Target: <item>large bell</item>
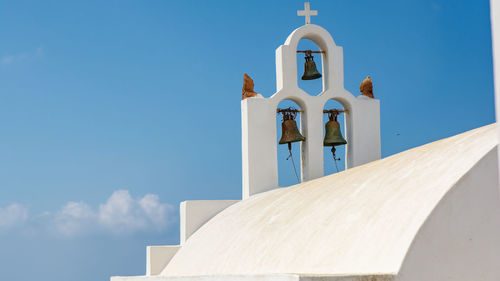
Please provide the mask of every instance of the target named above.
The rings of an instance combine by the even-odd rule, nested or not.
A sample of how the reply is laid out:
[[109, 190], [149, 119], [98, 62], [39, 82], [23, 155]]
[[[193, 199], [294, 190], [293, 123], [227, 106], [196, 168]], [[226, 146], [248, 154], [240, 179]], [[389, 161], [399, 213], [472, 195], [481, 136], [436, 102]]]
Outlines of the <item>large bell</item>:
[[283, 119], [284, 117], [282, 124], [282, 136], [279, 142], [279, 144], [284, 144], [288, 143], [289, 144], [295, 142], [301, 141], [305, 141], [305, 137], [301, 135], [299, 131], [296, 123], [291, 114], [284, 114]]
[[306, 53], [305, 60], [306, 60], [305, 63], [304, 69], [305, 69], [304, 73], [301, 79], [304, 80], [312, 80], [317, 79], [322, 77], [322, 76], [318, 71], [312, 55]]
[[341, 133], [340, 125], [338, 121], [336, 116], [329, 115], [329, 120], [325, 125], [325, 131], [324, 146], [334, 146], [343, 145], [347, 144], [347, 142], [343, 137]]

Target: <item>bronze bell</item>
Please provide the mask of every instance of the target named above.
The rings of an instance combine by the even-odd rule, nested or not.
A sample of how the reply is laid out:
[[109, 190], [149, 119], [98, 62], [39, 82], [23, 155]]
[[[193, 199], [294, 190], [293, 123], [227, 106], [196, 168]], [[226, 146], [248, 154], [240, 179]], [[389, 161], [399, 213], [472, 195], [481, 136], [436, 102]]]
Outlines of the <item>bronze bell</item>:
[[329, 120], [325, 125], [325, 131], [324, 146], [334, 146], [343, 145], [347, 144], [347, 142], [343, 137], [341, 133], [339, 121], [338, 123], [337, 119], [337, 115], [335, 114], [329, 114]]
[[290, 147], [291, 142], [305, 141], [305, 137], [301, 135], [299, 131], [295, 120], [294, 119], [294, 115], [285, 112], [283, 115], [282, 130], [282, 136], [279, 142], [279, 144], [284, 144], [288, 143]]
[[322, 77], [322, 76], [318, 71], [315, 63], [311, 54], [312, 53], [306, 53], [305, 60], [305, 65], [304, 67], [305, 71], [301, 79], [304, 80], [312, 80], [317, 79]]

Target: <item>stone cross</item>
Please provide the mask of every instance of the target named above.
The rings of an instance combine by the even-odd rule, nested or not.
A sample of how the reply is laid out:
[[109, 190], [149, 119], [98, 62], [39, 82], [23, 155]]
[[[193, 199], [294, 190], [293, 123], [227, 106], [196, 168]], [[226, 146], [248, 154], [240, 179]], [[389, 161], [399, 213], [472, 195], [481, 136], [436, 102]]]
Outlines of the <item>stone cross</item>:
[[309, 2], [305, 2], [304, 4], [305, 10], [298, 10], [297, 13], [298, 16], [305, 16], [305, 24], [310, 24], [310, 16], [316, 16], [318, 15], [318, 11], [316, 10], [310, 10], [310, 4]]

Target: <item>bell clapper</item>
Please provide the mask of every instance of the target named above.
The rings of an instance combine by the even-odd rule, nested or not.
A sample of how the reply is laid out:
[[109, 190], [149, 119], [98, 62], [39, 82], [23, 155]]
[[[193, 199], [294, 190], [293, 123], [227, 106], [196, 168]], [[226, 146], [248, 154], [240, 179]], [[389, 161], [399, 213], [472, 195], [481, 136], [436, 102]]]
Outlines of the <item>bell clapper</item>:
[[288, 149], [290, 153], [289, 158], [288, 156], [287, 160], [292, 156], [291, 147], [291, 143], [288, 143]]
[[339, 156], [339, 158], [336, 158], [335, 151], [336, 153], [336, 150], [334, 146], [333, 146], [331, 150], [333, 157], [334, 162], [336, 169], [337, 172], [339, 172], [338, 165], [337, 166], [337, 161], [340, 161], [341, 160]]
[[291, 149], [291, 143], [288, 143], [289, 155], [286, 159], [286, 160], [291, 159], [292, 164], [293, 166], [294, 172], [296, 176], [298, 182], [300, 183], [300, 181], [296, 168], [293, 157]]

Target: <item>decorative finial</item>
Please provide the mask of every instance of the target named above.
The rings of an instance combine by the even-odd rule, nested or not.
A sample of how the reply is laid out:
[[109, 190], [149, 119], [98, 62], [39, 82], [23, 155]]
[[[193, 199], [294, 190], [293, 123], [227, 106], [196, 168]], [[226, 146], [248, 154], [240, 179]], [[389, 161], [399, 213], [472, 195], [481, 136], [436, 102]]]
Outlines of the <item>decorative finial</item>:
[[243, 100], [250, 97], [254, 97], [258, 95], [258, 93], [254, 92], [254, 83], [252, 79], [245, 73], [244, 72], [244, 77], [242, 91], [242, 100]]
[[305, 25], [310, 24], [310, 16], [316, 16], [318, 15], [318, 11], [316, 10], [310, 10], [310, 4], [309, 2], [305, 2], [304, 5], [304, 10], [298, 10], [297, 13], [298, 16], [305, 16]]
[[360, 85], [360, 92], [363, 93], [361, 94], [370, 98], [374, 98], [373, 92], [373, 88], [372, 81], [370, 77], [371, 76], [367, 76], [362, 82]]

